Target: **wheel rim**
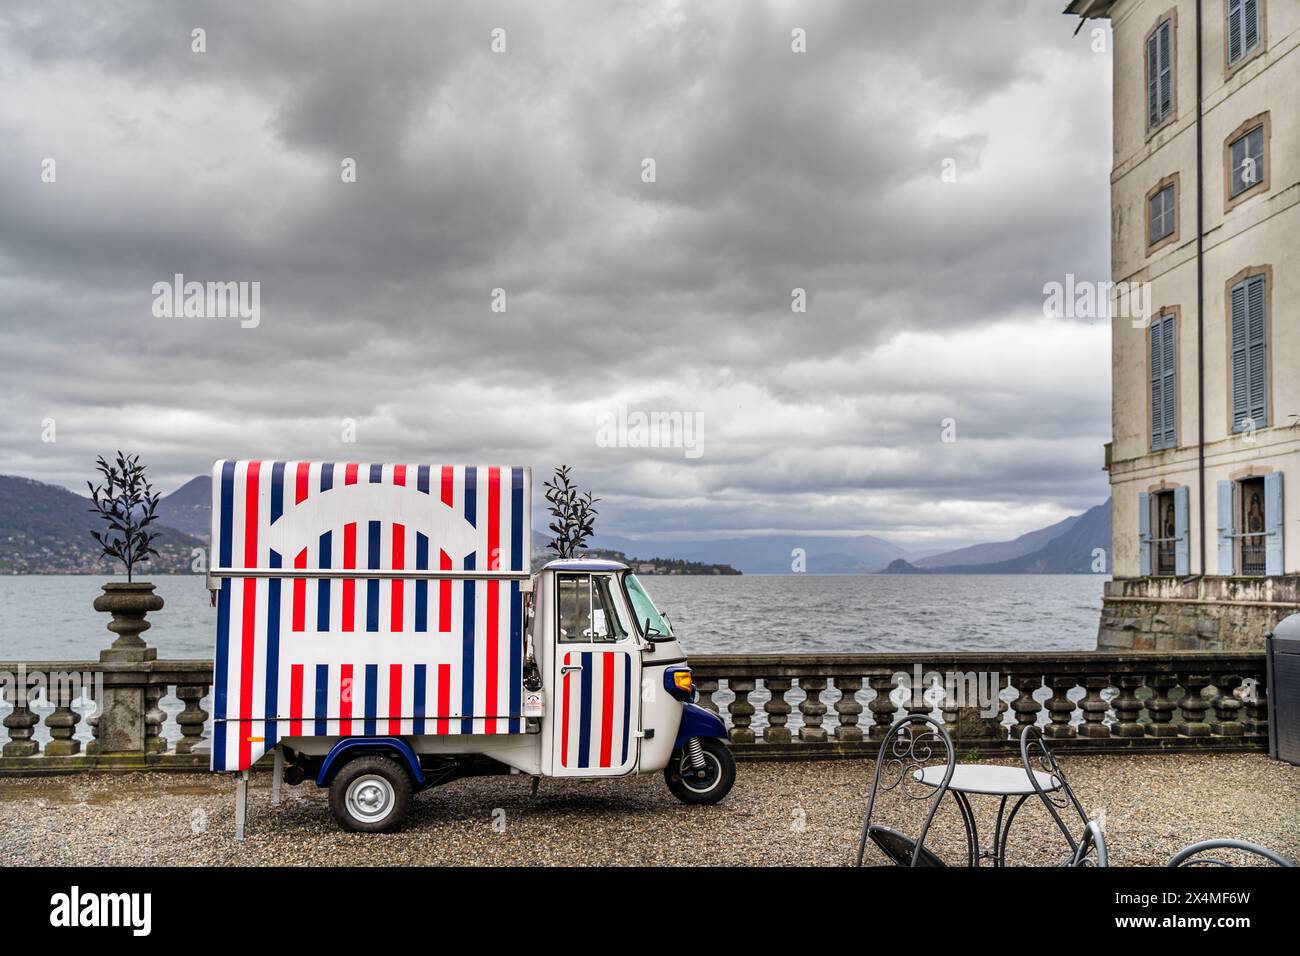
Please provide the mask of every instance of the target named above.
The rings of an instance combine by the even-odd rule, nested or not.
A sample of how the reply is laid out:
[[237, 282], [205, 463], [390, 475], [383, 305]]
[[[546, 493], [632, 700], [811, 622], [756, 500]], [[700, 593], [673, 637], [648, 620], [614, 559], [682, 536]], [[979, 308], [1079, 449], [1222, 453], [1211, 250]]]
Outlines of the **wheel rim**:
[[683, 755], [679, 768], [679, 774], [682, 784], [693, 793], [704, 794], [709, 792], [716, 788], [722, 779], [723, 773], [721, 762], [715, 754], [705, 750], [703, 754], [706, 766], [698, 770], [690, 765], [687, 756]]
[[383, 777], [375, 774], [366, 774], [351, 782], [346, 793], [346, 803], [349, 814], [356, 819], [365, 823], [375, 823], [383, 820], [391, 813], [395, 802], [395, 792], [391, 783]]

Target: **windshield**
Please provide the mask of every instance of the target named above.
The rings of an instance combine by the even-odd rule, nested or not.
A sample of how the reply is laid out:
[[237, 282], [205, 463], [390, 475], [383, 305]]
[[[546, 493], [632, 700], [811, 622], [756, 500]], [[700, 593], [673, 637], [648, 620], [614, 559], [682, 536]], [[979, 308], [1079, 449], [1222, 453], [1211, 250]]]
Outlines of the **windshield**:
[[645, 589], [634, 574], [628, 574], [625, 578], [627, 591], [638, 626], [643, 628], [649, 627], [646, 637], [651, 640], [672, 638], [672, 632], [667, 620], [660, 614]]

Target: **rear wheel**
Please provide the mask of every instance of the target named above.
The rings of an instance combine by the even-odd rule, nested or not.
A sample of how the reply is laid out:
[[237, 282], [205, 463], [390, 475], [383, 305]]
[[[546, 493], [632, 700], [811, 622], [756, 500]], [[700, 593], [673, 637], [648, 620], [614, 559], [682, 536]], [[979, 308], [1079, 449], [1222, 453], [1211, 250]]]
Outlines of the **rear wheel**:
[[665, 779], [669, 789], [681, 802], [692, 805], [705, 805], [717, 803], [724, 798], [733, 786], [735, 778], [735, 766], [734, 757], [726, 743], [718, 738], [697, 738], [703, 759], [703, 767], [693, 766], [686, 748], [675, 751], [664, 771]]
[[377, 755], [362, 755], [348, 762], [335, 776], [330, 786], [329, 800], [331, 812], [344, 829], [357, 832], [389, 832], [399, 827], [409, 810], [413, 791], [411, 780], [405, 769], [388, 757]]

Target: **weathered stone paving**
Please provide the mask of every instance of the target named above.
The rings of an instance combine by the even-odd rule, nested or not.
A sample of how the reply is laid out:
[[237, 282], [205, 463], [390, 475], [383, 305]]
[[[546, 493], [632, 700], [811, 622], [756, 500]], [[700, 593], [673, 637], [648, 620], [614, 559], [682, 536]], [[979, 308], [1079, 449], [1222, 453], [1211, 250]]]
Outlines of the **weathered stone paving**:
[[[717, 864], [838, 866], [851, 860], [870, 782], [870, 765], [861, 760], [794, 763], [743, 762], [734, 791], [720, 807], [686, 808], [670, 797], [659, 774], [608, 782], [543, 781], [538, 796], [531, 796], [529, 778], [499, 777], [460, 781], [418, 796], [406, 827], [397, 835], [365, 836], [342, 833], [330, 818], [324, 793], [310, 784], [288, 789], [282, 806], [270, 806], [269, 774], [255, 775], [246, 843], [232, 841], [233, 785], [230, 778], [204, 774], [92, 774], [0, 780], [0, 865], [212, 865]], [[1064, 757], [1065, 769], [1083, 804], [1095, 813], [1104, 809], [1113, 865], [1160, 865], [1182, 845], [1220, 835], [1256, 841], [1300, 860], [1300, 769], [1253, 753]], [[1064, 845], [1040, 804], [1027, 803], [1013, 830], [1008, 853], [1010, 863], [1052, 865], [1064, 857]], [[964, 837], [955, 808], [949, 802], [941, 809], [929, 845], [949, 863], [964, 860]], [[993, 798], [976, 798], [982, 831], [992, 827]]]

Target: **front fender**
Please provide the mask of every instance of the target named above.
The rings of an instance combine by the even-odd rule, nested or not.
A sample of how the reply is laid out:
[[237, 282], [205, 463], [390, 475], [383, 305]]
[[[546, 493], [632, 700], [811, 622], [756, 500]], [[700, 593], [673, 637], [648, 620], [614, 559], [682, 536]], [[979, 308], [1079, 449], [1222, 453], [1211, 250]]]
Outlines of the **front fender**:
[[403, 763], [417, 786], [424, 784], [424, 776], [418, 758], [408, 743], [397, 737], [383, 736], [385, 737], [351, 737], [343, 739], [335, 743], [324, 759], [316, 779], [317, 785], [321, 787], [328, 785], [334, 772], [344, 762], [339, 759], [342, 755], [352, 753], [380, 753], [395, 756]]
[[709, 710], [693, 703], [684, 703], [682, 716], [674, 746], [674, 750], [683, 747], [686, 742], [695, 737], [727, 739], [728, 735], [725, 725], [721, 717]]

